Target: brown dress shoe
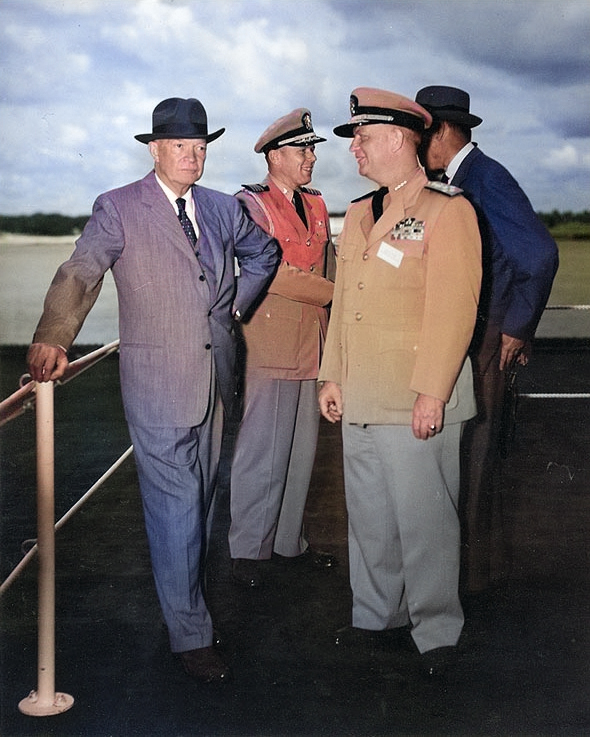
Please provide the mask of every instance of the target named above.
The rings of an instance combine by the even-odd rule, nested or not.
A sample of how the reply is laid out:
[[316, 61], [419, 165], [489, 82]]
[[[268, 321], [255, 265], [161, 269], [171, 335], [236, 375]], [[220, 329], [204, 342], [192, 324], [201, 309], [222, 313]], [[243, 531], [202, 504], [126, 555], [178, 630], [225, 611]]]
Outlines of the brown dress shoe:
[[234, 580], [241, 584], [250, 588], [258, 588], [263, 587], [264, 579], [261, 567], [260, 560], [237, 558], [232, 560], [232, 573]]
[[188, 675], [204, 683], [223, 682], [227, 682], [231, 677], [231, 671], [218, 654], [213, 646], [209, 646], [178, 653], [185, 671]]

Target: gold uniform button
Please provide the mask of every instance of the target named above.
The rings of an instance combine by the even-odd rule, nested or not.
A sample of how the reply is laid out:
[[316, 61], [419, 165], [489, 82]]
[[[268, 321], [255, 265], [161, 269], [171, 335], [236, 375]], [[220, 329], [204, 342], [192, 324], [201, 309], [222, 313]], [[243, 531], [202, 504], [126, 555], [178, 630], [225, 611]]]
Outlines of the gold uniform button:
[[368, 260], [369, 256], [367, 253], [364, 253], [362, 258], [363, 258], [364, 261]]
[[360, 290], [364, 289], [365, 286], [364, 283], [360, 282], [358, 284], [358, 289]]
[[362, 313], [358, 312], [356, 313], [355, 314], [355, 318], [358, 322], [359, 321], [362, 319]]

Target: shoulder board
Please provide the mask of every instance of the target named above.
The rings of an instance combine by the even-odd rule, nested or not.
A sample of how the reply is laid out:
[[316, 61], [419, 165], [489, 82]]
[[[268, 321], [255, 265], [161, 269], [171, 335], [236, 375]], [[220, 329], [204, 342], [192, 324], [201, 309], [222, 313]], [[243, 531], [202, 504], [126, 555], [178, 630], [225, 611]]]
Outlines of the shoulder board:
[[450, 184], [437, 181], [429, 181], [425, 186], [425, 188], [432, 190], [451, 197], [464, 193], [462, 192], [464, 191], [460, 188]]
[[321, 195], [321, 191], [316, 189], [302, 186], [300, 188], [299, 186], [299, 191], [307, 194], [314, 195]]
[[374, 190], [372, 191], [367, 193], [351, 201], [353, 203], [355, 203], [374, 196], [378, 190]]
[[269, 186], [262, 184], [242, 184], [242, 189], [251, 192], [262, 192], [269, 191]]

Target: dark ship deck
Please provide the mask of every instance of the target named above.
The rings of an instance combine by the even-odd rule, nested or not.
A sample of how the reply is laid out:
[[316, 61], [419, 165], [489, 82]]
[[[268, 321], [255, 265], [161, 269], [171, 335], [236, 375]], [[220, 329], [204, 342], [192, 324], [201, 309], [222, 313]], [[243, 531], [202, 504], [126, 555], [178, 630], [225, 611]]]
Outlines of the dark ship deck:
[[[548, 341], [538, 344], [531, 364], [521, 375], [516, 437], [503, 467], [505, 530], [510, 560], [508, 577], [502, 585], [477, 597], [465, 598], [466, 623], [457, 668], [442, 682], [427, 682], [420, 674], [414, 652], [341, 652], [332, 643], [331, 632], [348, 622], [350, 601], [347, 573], [346, 525], [339, 430], [323, 422], [307, 512], [308, 536], [316, 547], [337, 554], [341, 564], [333, 570], [305, 571], [268, 562], [268, 585], [260, 592], [240, 589], [231, 579], [227, 544], [229, 435], [221, 474], [208, 576], [210, 603], [235, 679], [225, 686], [200, 686], [187, 678], [169, 651], [151, 576], [133, 460], [129, 459], [57, 535], [56, 689], [74, 696], [74, 707], [60, 715], [40, 718], [21, 715], [17, 703], [37, 686], [37, 566], [33, 562], [2, 597], [0, 731], [3, 736], [52, 735], [63, 737], [197, 736], [299, 736], [358, 737], [426, 735], [580, 736], [590, 734], [590, 587], [588, 530], [590, 521], [590, 399], [578, 396], [590, 387], [590, 346], [587, 341]], [[59, 517], [130, 444], [118, 399], [117, 356], [111, 356], [78, 380], [56, 391], [56, 508]], [[21, 541], [35, 535], [34, 417], [33, 412], [5, 425], [1, 431], [2, 580], [19, 559]], [[2, 350], [1, 397], [11, 394], [24, 364], [24, 350]], [[568, 394], [566, 398], [530, 396], [538, 394]]]

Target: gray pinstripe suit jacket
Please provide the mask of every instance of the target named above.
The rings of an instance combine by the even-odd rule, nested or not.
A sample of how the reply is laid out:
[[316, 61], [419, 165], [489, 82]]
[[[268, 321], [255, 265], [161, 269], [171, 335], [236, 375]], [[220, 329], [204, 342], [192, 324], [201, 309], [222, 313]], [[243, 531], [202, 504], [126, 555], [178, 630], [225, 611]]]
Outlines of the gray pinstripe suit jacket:
[[[234, 197], [193, 184], [196, 215], [200, 230], [199, 243], [209, 247], [214, 263], [214, 278], [202, 279], [203, 272], [170, 204], [151, 171], [144, 179], [100, 195], [72, 256], [58, 270], [46, 296], [43, 314], [33, 340], [70, 347], [100, 291], [104, 274], [111, 267], [116, 284], [119, 306], [121, 388], [127, 418], [132, 424], [162, 427], [189, 427], [201, 424], [208, 406], [213, 365], [226, 409], [234, 397], [234, 340], [232, 308], [244, 313], [272, 276], [278, 262], [276, 242], [248, 219]], [[234, 255], [240, 266], [240, 277], [235, 280]]]

